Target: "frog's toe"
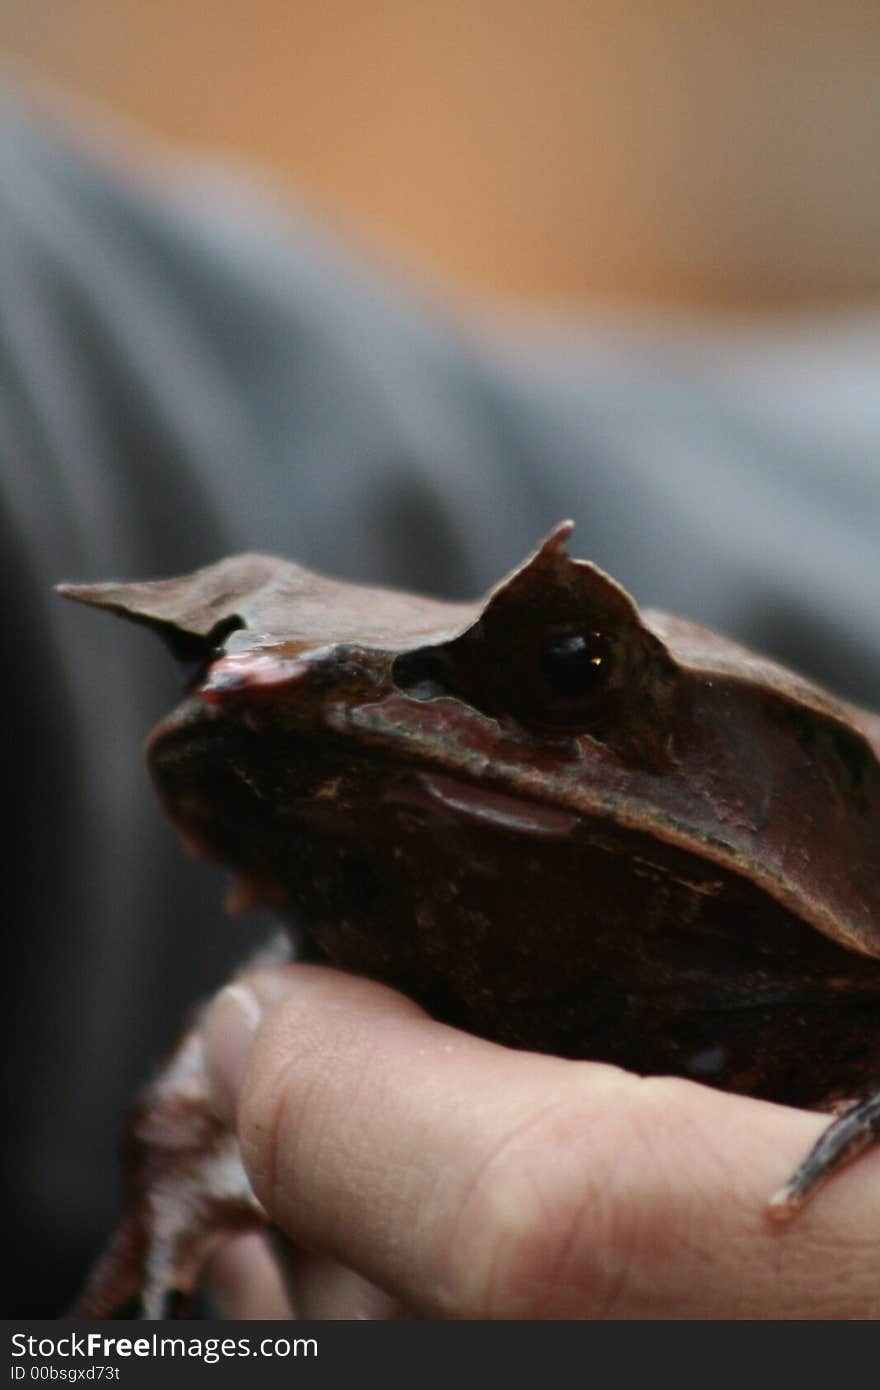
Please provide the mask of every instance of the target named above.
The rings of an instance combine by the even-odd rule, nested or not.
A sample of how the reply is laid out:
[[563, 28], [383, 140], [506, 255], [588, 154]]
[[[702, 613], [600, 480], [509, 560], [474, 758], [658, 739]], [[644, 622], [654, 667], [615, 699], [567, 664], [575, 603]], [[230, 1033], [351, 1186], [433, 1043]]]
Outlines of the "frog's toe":
[[101, 1318], [130, 1315], [153, 1320], [188, 1317], [202, 1268], [217, 1246], [236, 1232], [265, 1226], [265, 1214], [254, 1196], [242, 1164], [235, 1136], [212, 1110], [203, 1068], [201, 1034], [193, 1031], [184, 1040], [168, 1067], [143, 1095], [132, 1118], [125, 1144], [126, 1212], [110, 1244], [95, 1267], [72, 1311], [74, 1317]]
[[768, 1215], [776, 1222], [783, 1223], [793, 1219], [821, 1184], [867, 1149], [880, 1141], [880, 1092], [857, 1103], [833, 1121], [822, 1134], [789, 1180], [771, 1199], [768, 1205]]

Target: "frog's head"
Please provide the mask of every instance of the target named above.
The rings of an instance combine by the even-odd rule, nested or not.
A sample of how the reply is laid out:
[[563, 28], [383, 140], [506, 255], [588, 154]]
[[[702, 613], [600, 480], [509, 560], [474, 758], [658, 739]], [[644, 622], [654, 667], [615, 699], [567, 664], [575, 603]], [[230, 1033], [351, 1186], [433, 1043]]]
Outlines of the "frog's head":
[[65, 596], [113, 611], [158, 633], [187, 672], [189, 692], [215, 709], [245, 715], [251, 722], [313, 718], [316, 691], [324, 702], [374, 702], [394, 693], [422, 703], [452, 698], [506, 730], [551, 741], [587, 738], [626, 762], [659, 766], [667, 757], [670, 733], [663, 718], [675, 689], [676, 666], [665, 644], [643, 621], [626, 590], [591, 563], [570, 558], [565, 547], [574, 523], [562, 522], [528, 558], [476, 604], [454, 604], [392, 590], [367, 588], [328, 579], [285, 561], [262, 555], [236, 555], [184, 577], [140, 583], [59, 586]]
[[417, 595], [340, 583], [271, 556], [243, 555], [221, 561], [187, 577], [142, 583], [63, 588], [67, 596], [114, 611], [159, 633], [189, 673], [186, 698], [150, 737], [148, 757], [162, 800], [187, 842], [207, 856], [254, 871], [265, 845], [279, 842], [278, 823], [316, 816], [322, 805], [338, 817], [343, 806], [435, 797], [447, 815], [450, 806], [493, 807], [496, 821], [520, 797], [533, 808], [518, 817], [523, 828], [541, 834], [571, 827], [566, 789], [590, 779], [596, 763], [612, 774], [655, 776], [669, 764], [678, 672], [665, 644], [644, 623], [626, 591], [591, 564], [571, 559], [565, 550], [572, 523], [557, 526], [528, 559], [477, 604], [451, 604]]

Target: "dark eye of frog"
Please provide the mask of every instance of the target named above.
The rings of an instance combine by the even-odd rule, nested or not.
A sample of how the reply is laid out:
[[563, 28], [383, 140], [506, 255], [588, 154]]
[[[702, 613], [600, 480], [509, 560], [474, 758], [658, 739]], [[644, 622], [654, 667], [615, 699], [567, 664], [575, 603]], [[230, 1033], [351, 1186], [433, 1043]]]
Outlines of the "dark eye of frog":
[[510, 714], [524, 724], [538, 728], [597, 734], [615, 712], [619, 700], [622, 669], [620, 645], [610, 634], [594, 629], [570, 626], [566, 624], [539, 631], [527, 629], [516, 636], [492, 670], [491, 679], [495, 700], [501, 712]]
[[613, 650], [611, 642], [601, 632], [592, 631], [567, 634], [549, 640], [544, 648], [540, 663], [543, 676], [550, 691], [565, 700], [582, 700], [598, 692], [607, 682], [613, 670]]
[[493, 717], [509, 717], [534, 728], [591, 732], [605, 721], [613, 704], [620, 664], [616, 645], [611, 637], [599, 631], [565, 625], [545, 627], [524, 626], [502, 634], [489, 631], [481, 622], [453, 642], [401, 655], [393, 665], [394, 682], [415, 699], [427, 700], [446, 695], [457, 696]]

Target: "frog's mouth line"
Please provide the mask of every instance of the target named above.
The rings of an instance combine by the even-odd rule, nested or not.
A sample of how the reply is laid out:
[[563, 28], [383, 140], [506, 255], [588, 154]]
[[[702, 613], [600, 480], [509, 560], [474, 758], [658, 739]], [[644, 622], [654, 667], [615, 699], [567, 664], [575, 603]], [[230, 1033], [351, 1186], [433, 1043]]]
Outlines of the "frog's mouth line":
[[557, 837], [570, 835], [580, 822], [577, 814], [480, 787], [446, 775], [424, 771], [413, 773], [419, 788], [428, 794], [426, 798], [414, 792], [411, 797], [398, 786], [390, 790], [385, 799], [395, 804], [410, 804], [416, 800], [425, 805], [434, 805], [444, 811], [497, 829], [544, 837]]
[[[454, 775], [390, 760], [388, 785], [380, 795], [381, 803], [391, 808], [411, 809], [445, 820], [452, 819], [524, 837], [563, 838], [572, 834], [583, 818], [576, 812], [559, 808], [519, 794], [499, 791]], [[158, 727], [148, 745], [148, 760], [160, 795], [184, 839], [192, 829], [186, 823], [186, 812], [199, 803], [169, 789], [168, 768], [224, 767], [232, 785], [253, 794], [255, 808], [265, 809], [266, 799], [246, 771], [248, 742], [254, 735], [237, 724], [211, 719], [206, 722], [188, 720]], [[306, 801], [332, 801], [337, 778], [329, 776], [320, 788], [305, 796]]]

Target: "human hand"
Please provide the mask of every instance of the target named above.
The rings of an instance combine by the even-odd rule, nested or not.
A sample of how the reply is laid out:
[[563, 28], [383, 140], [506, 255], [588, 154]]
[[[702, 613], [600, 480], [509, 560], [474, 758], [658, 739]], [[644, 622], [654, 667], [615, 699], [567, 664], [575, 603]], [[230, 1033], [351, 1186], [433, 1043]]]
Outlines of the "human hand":
[[[220, 994], [206, 1021], [206, 1049], [218, 1107], [237, 1125], [245, 1163], [259, 1199], [292, 1244], [288, 1282], [299, 1317], [556, 1318], [872, 1318], [880, 1316], [880, 1201], [876, 1158], [869, 1157], [835, 1180], [787, 1227], [767, 1219], [767, 1199], [789, 1176], [828, 1121], [822, 1116], [738, 1097], [673, 1078], [639, 1078], [613, 1067], [511, 1051], [432, 1021], [411, 1001], [375, 983], [323, 967], [297, 964], [255, 973]], [[251, 1246], [248, 1316], [271, 1315], [254, 1311], [253, 1288], [266, 1271]]]

